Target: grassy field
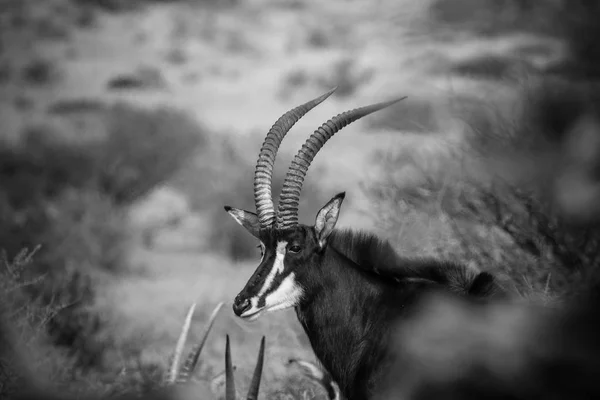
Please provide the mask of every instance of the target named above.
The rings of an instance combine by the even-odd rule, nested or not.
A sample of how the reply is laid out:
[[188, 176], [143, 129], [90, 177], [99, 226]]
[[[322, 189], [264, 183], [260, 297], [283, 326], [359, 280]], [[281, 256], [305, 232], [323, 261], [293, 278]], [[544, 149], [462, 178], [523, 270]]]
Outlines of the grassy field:
[[[333, 138], [313, 163], [303, 193], [299, 219], [311, 224], [319, 208], [334, 194], [345, 189], [347, 196], [338, 226], [371, 229], [390, 239], [403, 254], [452, 258], [500, 273], [525, 296], [549, 298], [571, 295], [595, 261], [595, 231], [570, 228], [540, 202], [538, 193], [513, 174], [497, 183], [498, 166], [480, 154], [481, 150], [497, 152], [498, 138], [511, 140], [510, 149], [520, 149], [529, 138], [520, 128], [530, 123], [542, 131], [547, 121], [530, 118], [529, 112], [546, 99], [529, 101], [538, 90], [539, 75], [562, 67], [569, 42], [548, 33], [544, 26], [523, 30], [519, 10], [510, 8], [496, 21], [494, 34], [449, 12], [453, 2], [469, 8], [470, 1], [378, 1], [378, 8], [365, 1], [185, 1], [8, 1], [0, 24], [3, 40], [0, 52], [0, 185], [0, 245], [5, 251], [4, 317], [14, 321], [24, 360], [46, 380], [82, 394], [145, 390], [164, 370], [190, 303], [197, 302], [191, 338], [196, 339], [215, 304], [225, 302], [205, 349], [197, 379], [208, 381], [223, 370], [225, 334], [231, 335], [239, 386], [247, 388], [261, 335], [267, 334], [266, 361], [261, 398], [324, 398], [325, 392], [287, 363], [290, 358], [315, 359], [293, 311], [281, 311], [247, 324], [233, 317], [231, 302], [256, 267], [260, 254], [252, 238], [223, 211], [223, 205], [253, 209], [252, 178], [258, 149], [268, 128], [285, 111], [338, 85], [337, 93], [298, 122], [282, 146], [276, 168], [275, 194], [293, 155], [309, 133], [328, 118], [348, 109], [402, 95], [409, 98], [388, 110], [355, 123]], [[585, 96], [570, 86], [565, 102], [576, 104]], [[13, 259], [24, 249], [40, 246], [30, 260]], [[477, 18], [484, 20], [494, 13], [486, 4]]]

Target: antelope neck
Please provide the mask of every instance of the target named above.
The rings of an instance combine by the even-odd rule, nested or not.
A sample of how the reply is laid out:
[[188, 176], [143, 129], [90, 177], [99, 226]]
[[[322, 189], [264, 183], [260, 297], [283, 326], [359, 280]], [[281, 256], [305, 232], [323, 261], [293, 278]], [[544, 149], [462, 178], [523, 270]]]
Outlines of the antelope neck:
[[309, 282], [304, 282], [307, 297], [295, 308], [298, 318], [303, 327], [318, 358], [339, 385], [341, 390], [350, 399], [368, 397], [366, 393], [357, 393], [358, 388], [364, 388], [364, 381], [373, 377], [371, 366], [380, 355], [380, 351], [385, 344], [384, 330], [377, 328], [387, 323], [386, 318], [391, 317], [382, 303], [391, 296], [390, 291], [397, 291], [397, 283], [396, 289], [357, 267], [348, 265], [351, 261], [329, 245], [325, 251], [322, 266], [313, 269], [320, 274]]

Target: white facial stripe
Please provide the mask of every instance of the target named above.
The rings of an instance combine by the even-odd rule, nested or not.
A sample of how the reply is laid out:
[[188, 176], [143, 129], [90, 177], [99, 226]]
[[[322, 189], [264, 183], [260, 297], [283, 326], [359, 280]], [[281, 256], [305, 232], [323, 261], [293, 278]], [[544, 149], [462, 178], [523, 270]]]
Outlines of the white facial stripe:
[[283, 273], [284, 269], [284, 260], [286, 252], [287, 241], [282, 241], [277, 243], [276, 256], [272, 268], [265, 280], [263, 286], [256, 297], [256, 301], [264, 295], [270, 288], [275, 277], [279, 274]]
[[297, 285], [294, 273], [290, 273], [273, 292], [268, 295], [265, 300], [265, 307], [270, 311], [280, 310], [296, 306], [301, 298], [303, 291], [301, 287]]
[[[277, 275], [283, 272], [284, 268], [284, 260], [286, 251], [287, 241], [282, 241], [277, 244], [276, 255], [273, 265], [268, 275], [265, 280], [261, 289], [258, 294], [250, 299], [251, 308], [242, 314], [242, 317], [246, 315], [251, 315], [261, 310], [258, 304], [263, 295], [268, 291]], [[265, 253], [263, 250], [263, 259]]]

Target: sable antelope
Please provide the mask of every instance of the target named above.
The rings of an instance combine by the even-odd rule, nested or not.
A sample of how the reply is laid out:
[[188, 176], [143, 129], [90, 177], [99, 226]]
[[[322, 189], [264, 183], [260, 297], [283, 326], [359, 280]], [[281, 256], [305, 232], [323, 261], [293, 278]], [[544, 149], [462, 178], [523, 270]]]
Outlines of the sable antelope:
[[276, 213], [271, 193], [271, 180], [277, 151], [285, 135], [301, 117], [332, 94], [335, 89], [287, 112], [276, 121], [267, 134], [259, 154], [254, 177], [254, 193], [256, 213], [226, 206], [225, 210], [260, 242], [261, 262], [233, 303], [233, 312], [242, 319], [254, 320], [265, 312], [294, 307], [316, 355], [338, 384], [343, 395], [349, 399], [362, 399], [370, 397], [386, 370], [388, 340], [393, 320], [406, 314], [417, 299], [426, 292], [440, 289], [466, 296], [485, 297], [501, 291], [490, 273], [475, 271], [458, 264], [430, 259], [413, 260], [399, 256], [390, 244], [371, 234], [349, 230], [334, 230], [345, 193], [334, 196], [317, 214], [314, 226], [298, 224], [298, 205], [303, 182], [311, 162], [322, 147], [334, 134], [352, 122], [398, 102], [405, 97], [343, 112], [323, 124], [308, 138], [291, 163], [284, 182]]

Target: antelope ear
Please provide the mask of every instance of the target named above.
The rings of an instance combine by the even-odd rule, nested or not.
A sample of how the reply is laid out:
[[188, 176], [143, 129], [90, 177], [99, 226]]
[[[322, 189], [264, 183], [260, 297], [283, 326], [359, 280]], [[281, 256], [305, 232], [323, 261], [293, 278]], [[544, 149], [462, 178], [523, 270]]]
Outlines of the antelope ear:
[[260, 223], [257, 215], [249, 211], [244, 210], [235, 208], [228, 206], [223, 207], [234, 219], [237, 222], [245, 228], [250, 233], [257, 238], [259, 237]]
[[332, 198], [318, 213], [316, 218], [315, 227], [316, 234], [321, 248], [324, 248], [327, 242], [327, 239], [332, 232], [337, 221], [342, 203], [345, 197], [345, 192], [341, 192]]

